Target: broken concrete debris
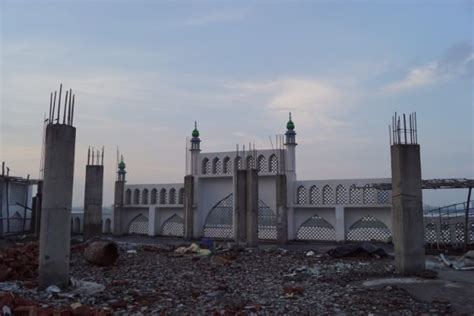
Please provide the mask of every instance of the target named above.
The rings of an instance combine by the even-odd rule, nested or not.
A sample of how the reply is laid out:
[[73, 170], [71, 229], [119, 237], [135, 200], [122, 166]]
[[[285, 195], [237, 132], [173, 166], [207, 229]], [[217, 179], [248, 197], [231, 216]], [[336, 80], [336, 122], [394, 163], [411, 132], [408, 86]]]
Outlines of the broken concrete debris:
[[363, 257], [386, 258], [388, 255], [384, 249], [373, 244], [368, 242], [361, 242], [363, 243], [345, 244], [329, 250], [327, 253], [331, 256], [335, 258], [345, 258], [352, 257], [354, 258]]
[[84, 252], [84, 256], [86, 260], [90, 263], [101, 266], [109, 266], [114, 264], [119, 257], [118, 248], [117, 244], [111, 241], [96, 241], [91, 243], [85, 248]]

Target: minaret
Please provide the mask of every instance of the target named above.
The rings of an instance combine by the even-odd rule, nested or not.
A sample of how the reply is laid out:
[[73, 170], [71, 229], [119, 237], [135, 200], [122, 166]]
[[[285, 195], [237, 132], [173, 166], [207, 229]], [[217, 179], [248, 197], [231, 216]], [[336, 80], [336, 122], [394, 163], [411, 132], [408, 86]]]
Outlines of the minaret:
[[296, 170], [295, 162], [296, 164], [295, 155], [296, 144], [297, 145], [295, 138], [296, 134], [297, 133], [293, 130], [295, 129], [295, 125], [292, 120], [291, 113], [290, 111], [289, 116], [289, 120], [287, 123], [287, 130], [285, 134], [285, 138], [286, 154], [286, 172], [293, 172], [293, 174]]
[[199, 137], [200, 136], [199, 132], [197, 128], [197, 122], [195, 122], [195, 126], [193, 132], [192, 130], [191, 147], [190, 151], [191, 153], [191, 175], [197, 175], [198, 173], [198, 160], [200, 151], [200, 143], [201, 141]]
[[118, 170], [117, 172], [118, 176], [115, 182], [114, 200], [113, 217], [113, 235], [119, 236], [124, 233], [122, 224], [123, 218], [124, 191], [126, 179], [126, 172], [125, 170], [126, 166], [123, 160], [123, 156], [121, 156], [121, 160], [118, 164]]

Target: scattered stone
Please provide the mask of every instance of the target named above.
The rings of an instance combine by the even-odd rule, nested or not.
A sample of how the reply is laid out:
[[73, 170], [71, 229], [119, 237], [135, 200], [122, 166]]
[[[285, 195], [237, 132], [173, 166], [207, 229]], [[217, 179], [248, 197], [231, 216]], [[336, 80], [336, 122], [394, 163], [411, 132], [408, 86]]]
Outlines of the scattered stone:
[[374, 258], [384, 258], [388, 256], [384, 249], [376, 246], [374, 244], [367, 242], [360, 243], [350, 244], [345, 244], [329, 250], [327, 253], [331, 256], [335, 258], [361, 258], [359, 257], [365, 258], [369, 257]]
[[315, 255], [315, 252], [311, 250], [312, 251], [308, 251], [306, 254], [306, 257], [310, 257]]

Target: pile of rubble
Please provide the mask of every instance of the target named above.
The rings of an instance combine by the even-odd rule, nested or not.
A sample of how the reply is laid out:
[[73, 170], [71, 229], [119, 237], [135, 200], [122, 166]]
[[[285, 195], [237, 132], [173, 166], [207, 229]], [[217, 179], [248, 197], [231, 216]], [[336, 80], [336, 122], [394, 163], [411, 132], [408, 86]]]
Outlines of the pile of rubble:
[[37, 242], [29, 242], [23, 244], [19, 243], [11, 247], [0, 249], [0, 282], [15, 280], [27, 281], [28, 280], [33, 281], [37, 279], [38, 257], [39, 250]]
[[[71, 254], [71, 275], [83, 283], [81, 292], [73, 288], [63, 291], [42, 291], [25, 287], [23, 282], [16, 282], [16, 289], [10, 289], [8, 295], [22, 298], [28, 304], [34, 303], [37, 308], [72, 313], [104, 315], [113, 314], [123, 315], [168, 314], [224, 314], [243, 313], [272, 314], [367, 313], [383, 314], [396, 312], [409, 314], [432, 313], [448, 313], [453, 312], [448, 302], [431, 303], [418, 301], [403, 289], [393, 286], [382, 291], [369, 288], [361, 284], [366, 280], [395, 275], [392, 258], [384, 258], [378, 253], [366, 258], [333, 258], [327, 254], [316, 251], [288, 250], [275, 247], [249, 248], [236, 244], [230, 244], [211, 249], [201, 245], [188, 245], [182, 248], [162, 245], [144, 246], [129, 244], [118, 244], [119, 258], [110, 266], [93, 264], [85, 258], [84, 251], [78, 251], [79, 245]], [[11, 308], [19, 308], [15, 302]]]

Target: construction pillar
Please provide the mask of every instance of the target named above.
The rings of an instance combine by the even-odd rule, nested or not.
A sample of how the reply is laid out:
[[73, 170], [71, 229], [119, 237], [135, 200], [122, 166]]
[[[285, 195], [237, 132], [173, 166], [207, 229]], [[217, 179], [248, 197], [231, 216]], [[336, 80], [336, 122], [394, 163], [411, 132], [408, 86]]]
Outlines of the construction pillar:
[[287, 180], [286, 175], [278, 174], [276, 177], [276, 206], [277, 228], [277, 243], [284, 244], [288, 242], [288, 225], [287, 202]]
[[392, 194], [392, 225], [393, 239], [395, 251], [395, 262], [396, 268], [400, 273], [407, 274], [417, 273], [423, 271], [425, 267], [424, 230], [422, 199], [422, 186], [420, 152], [420, 146], [417, 144], [398, 144], [391, 145]]
[[114, 196], [113, 217], [113, 230], [112, 232], [114, 236], [120, 236], [124, 234], [123, 227], [123, 213], [124, 195], [125, 181], [120, 179], [115, 182]]
[[184, 179], [184, 239], [193, 239], [194, 235], [193, 229], [194, 225], [194, 211], [193, 207], [194, 203], [194, 176], [190, 175], [186, 175]]
[[246, 181], [247, 185], [246, 192], [246, 241], [249, 246], [256, 246], [258, 243], [258, 173], [256, 169], [250, 169], [246, 171], [247, 180]]
[[31, 217], [32, 227], [33, 233], [35, 237], [38, 237], [40, 233], [41, 213], [42, 199], [43, 185], [43, 181], [38, 181], [37, 187], [37, 191], [36, 195], [33, 199], [32, 208], [32, 219]]
[[44, 167], [44, 181], [39, 254], [39, 288], [43, 289], [51, 285], [55, 285], [65, 289], [69, 284], [70, 240], [71, 207], [72, 203], [76, 130], [72, 125], [65, 124], [65, 118], [63, 124], [59, 124], [60, 115], [58, 113], [58, 124], [51, 123], [46, 126]]
[[100, 236], [102, 233], [102, 213], [103, 191], [103, 181], [104, 169], [103, 165], [87, 165], [86, 168], [85, 187], [84, 204], [84, 218], [83, 239], [87, 240], [95, 236]]
[[247, 192], [247, 174], [246, 170], [238, 170], [236, 166], [234, 169], [233, 177], [234, 193], [233, 192], [234, 199], [233, 204], [234, 202], [233, 222], [234, 240], [237, 242], [245, 242], [247, 237], [246, 228], [247, 206], [246, 200]]

